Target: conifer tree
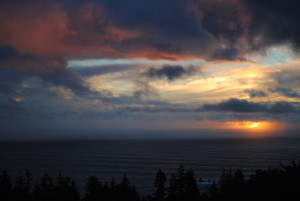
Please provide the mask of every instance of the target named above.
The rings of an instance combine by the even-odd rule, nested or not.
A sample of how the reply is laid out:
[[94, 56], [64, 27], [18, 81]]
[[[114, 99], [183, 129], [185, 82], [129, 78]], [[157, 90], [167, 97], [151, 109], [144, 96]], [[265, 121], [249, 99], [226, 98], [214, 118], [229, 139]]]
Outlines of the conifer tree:
[[193, 170], [188, 170], [184, 175], [184, 200], [187, 201], [198, 201], [200, 199], [200, 195], [198, 187], [196, 180], [194, 176]]
[[166, 193], [165, 184], [167, 180], [166, 174], [160, 169], [159, 169], [156, 174], [155, 181], [155, 190], [156, 188], [154, 195], [154, 199], [158, 201], [163, 201], [165, 198]]
[[0, 198], [4, 200], [8, 200], [7, 201], [11, 200], [12, 192], [12, 186], [10, 177], [7, 173], [6, 171], [5, 172], [4, 170], [0, 176]]
[[96, 201], [101, 200], [101, 199], [103, 195], [103, 186], [100, 182], [96, 176], [92, 176], [90, 177], [89, 177], [85, 186], [85, 195], [83, 200], [86, 201]]

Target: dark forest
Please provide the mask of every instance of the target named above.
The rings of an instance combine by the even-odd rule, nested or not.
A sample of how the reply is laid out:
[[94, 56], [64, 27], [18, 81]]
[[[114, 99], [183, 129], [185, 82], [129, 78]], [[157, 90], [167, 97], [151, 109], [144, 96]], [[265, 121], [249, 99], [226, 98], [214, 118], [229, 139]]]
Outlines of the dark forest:
[[199, 189], [199, 182], [201, 182], [201, 177], [197, 182], [192, 169], [185, 170], [183, 165], [179, 166], [176, 172], [168, 177], [160, 168], [155, 175], [154, 191], [151, 195], [141, 196], [134, 186], [130, 184], [128, 179], [125, 175], [119, 184], [114, 180], [102, 182], [95, 176], [88, 177], [84, 188], [84, 192], [80, 195], [76, 182], [70, 178], [59, 174], [56, 178], [52, 178], [46, 172], [42, 177], [38, 185], [33, 185], [33, 179], [30, 172], [20, 173], [14, 180], [4, 170], [0, 176], [0, 199], [7, 201], [202, 201], [245, 200], [300, 200], [300, 162], [293, 161], [287, 165], [280, 164], [280, 168], [271, 168], [263, 170], [259, 169], [254, 173], [246, 178], [242, 170], [224, 170], [220, 176], [218, 182], [211, 182], [206, 189]]

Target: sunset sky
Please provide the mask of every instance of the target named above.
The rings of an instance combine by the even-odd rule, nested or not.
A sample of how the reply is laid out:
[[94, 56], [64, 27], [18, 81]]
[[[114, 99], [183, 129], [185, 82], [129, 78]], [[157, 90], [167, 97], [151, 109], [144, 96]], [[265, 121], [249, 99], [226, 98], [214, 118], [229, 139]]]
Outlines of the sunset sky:
[[[146, 135], [151, 135], [150, 131], [192, 130], [194, 135], [205, 136], [215, 132], [224, 137], [234, 132], [238, 135], [255, 136], [259, 135], [268, 136], [278, 132], [282, 136], [300, 131], [300, 16], [299, 12], [300, 2], [295, 0], [91, 0], [0, 0], [0, 124], [1, 130], [0, 139], [11, 139], [26, 138], [32, 130], [72, 130], [89, 129], [112, 135], [115, 131], [127, 135], [132, 130], [147, 131]], [[13, 134], [16, 130], [29, 132]], [[38, 137], [49, 135], [41, 132]]]

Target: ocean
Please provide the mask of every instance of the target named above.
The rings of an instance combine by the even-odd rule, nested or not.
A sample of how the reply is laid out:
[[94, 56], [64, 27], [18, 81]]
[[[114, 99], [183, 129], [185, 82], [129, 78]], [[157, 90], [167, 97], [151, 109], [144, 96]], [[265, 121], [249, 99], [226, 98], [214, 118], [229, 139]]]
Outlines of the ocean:
[[80, 189], [82, 190], [88, 176], [96, 175], [102, 182], [109, 180], [113, 177], [118, 183], [125, 174], [129, 179], [130, 184], [135, 185], [138, 191], [144, 195], [153, 193], [155, 172], [160, 168], [169, 176], [174, 173], [180, 164], [184, 165], [185, 169], [193, 169], [197, 178], [217, 180], [224, 169], [233, 169], [241, 168], [248, 176], [257, 169], [266, 169], [270, 167], [280, 167], [279, 163], [287, 164], [294, 160], [300, 160], [300, 139], [277, 139], [190, 139], [156, 140], [152, 139], [144, 140], [91, 140], [32, 142], [0, 142], [0, 170], [5, 170], [11, 175], [17, 175], [19, 171], [29, 170], [35, 179], [35, 183], [46, 172], [54, 177], [60, 173], [65, 176], [69, 176], [76, 181]]

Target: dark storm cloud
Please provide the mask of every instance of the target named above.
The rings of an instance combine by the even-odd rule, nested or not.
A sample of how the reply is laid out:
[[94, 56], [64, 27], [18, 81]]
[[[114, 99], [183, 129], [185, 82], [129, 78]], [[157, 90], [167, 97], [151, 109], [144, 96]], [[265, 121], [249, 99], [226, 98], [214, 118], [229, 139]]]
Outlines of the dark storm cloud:
[[[125, 1], [97, 0], [110, 12], [111, 17], [115, 23], [126, 29], [133, 29], [142, 31], [142, 36], [124, 41], [123, 42], [131, 47], [138, 47], [138, 45], [146, 44], [155, 49], [165, 52], [179, 54], [187, 53], [193, 55], [198, 55], [210, 59], [240, 60], [244, 60], [243, 53], [250, 51], [264, 50], [266, 48], [273, 45], [290, 44], [297, 50], [300, 46], [300, 15], [298, 9], [300, 5], [300, 1], [292, 0], [288, 1], [284, 0], [219, 0], [215, 1], [205, 0], [171, 0], [157, 1], [149, 0], [141, 1], [137, 0]], [[194, 14], [191, 10], [195, 10]]]
[[[142, 1], [138, 0], [125, 1], [103, 0], [97, 0], [99, 1], [94, 1], [106, 11], [105, 16], [100, 19], [110, 19], [105, 23], [111, 24], [123, 30], [132, 31], [138, 33], [135, 37], [128, 38], [113, 44], [114, 49], [121, 52], [124, 55], [129, 54], [130, 56], [154, 58], [173, 59], [177, 59], [183, 57], [189, 57], [197, 55], [207, 54], [206, 51], [209, 47], [209, 43], [213, 38], [202, 28], [200, 23], [193, 13], [188, 10], [189, 1], [183, 0], [170, 0], [158, 1], [146, 0]], [[81, 1], [82, 5], [86, 2], [85, 1]], [[71, 6], [68, 2], [66, 6]]]
[[250, 102], [246, 100], [243, 100], [231, 98], [231, 99], [226, 100], [223, 102], [215, 104], [206, 104], [201, 107], [199, 111], [205, 111], [224, 112], [245, 113], [259, 113], [257, 112], [266, 113], [282, 113], [299, 112], [299, 109], [294, 107], [291, 103], [285, 102], [268, 103], [258, 103]]
[[263, 50], [268, 47], [274, 45], [290, 44], [298, 51], [300, 46], [300, 41], [299, 37], [300, 33], [300, 17], [299, 10], [300, 2], [295, 0], [285, 1], [287, 0], [224, 0], [220, 1], [198, 0], [192, 0], [193, 4], [192, 4], [202, 23], [202, 27], [210, 33], [223, 44], [227, 48], [233, 49], [235, 48], [242, 53], [244, 51], [252, 51]]
[[112, 0], [97, 0], [88, 2], [83, 0], [70, 1], [66, 0], [48, 2], [40, 0], [30, 1], [26, 4], [19, 1], [14, 0], [3, 3], [0, 20], [2, 24], [2, 31], [0, 35], [0, 44], [10, 45], [26, 54], [30, 54], [48, 57], [59, 57], [66, 60], [71, 59], [107, 58], [126, 57], [134, 58], [177, 59], [188, 58], [200, 56], [201, 58], [221, 60], [244, 60], [243, 52], [260, 50], [270, 46], [286, 43], [291, 43], [296, 49], [300, 44], [299, 35], [300, 31], [298, 10], [299, 2], [280, 0], [271, 1], [249, 0], [220, 0], [216, 1], [202, 0], [143, 0], [120, 1]]
[[196, 9], [199, 9], [202, 18], [201, 20], [203, 28], [212, 34], [219, 39], [227, 41], [234, 44], [238, 38], [242, 35], [244, 30], [243, 25], [240, 19], [239, 6], [233, 6], [225, 1], [219, 1], [195, 0], [194, 2], [197, 7]]
[[81, 77], [77, 72], [71, 69], [66, 69], [66, 61], [56, 58], [43, 58], [39, 57], [29, 54], [22, 54], [18, 52], [13, 48], [9, 46], [0, 47], [0, 90], [5, 92], [13, 91], [23, 80], [34, 77], [37, 77], [49, 83], [59, 86], [63, 86], [71, 89], [76, 93], [89, 92], [90, 90]]
[[17, 73], [12, 71], [9, 69], [4, 69], [0, 68], [0, 92], [6, 94], [13, 94], [15, 93], [18, 86], [21, 82], [23, 80], [23, 76]]
[[196, 71], [194, 67], [190, 66], [192, 67], [183, 68], [185, 67], [178, 65], [171, 66], [173, 65], [165, 65], [159, 68], [154, 68], [152, 67], [146, 70], [143, 74], [149, 78], [166, 78], [170, 81], [174, 81], [174, 80], [182, 78], [182, 77], [191, 75]]
[[294, 98], [300, 98], [300, 94], [296, 92], [290, 88], [276, 87], [278, 88], [269, 88], [268, 90], [273, 93], [278, 93], [287, 97]]
[[211, 58], [215, 59], [232, 60], [245, 60], [245, 58], [239, 56], [238, 53], [239, 55], [239, 50], [235, 47], [232, 46], [228, 48], [220, 48], [220, 49], [215, 51], [211, 56]]
[[251, 17], [249, 25], [249, 33], [253, 36], [259, 36], [262, 38], [259, 42], [263, 45], [267, 45], [282, 44], [288, 42], [292, 45], [297, 49], [300, 47], [300, 40], [299, 36], [300, 34], [300, 14], [299, 12], [300, 2], [296, 0], [263, 0], [265, 1], [257, 0], [243, 0]]
[[266, 112], [267, 111], [269, 113], [291, 113], [295, 112], [299, 113], [299, 108], [294, 107], [291, 103], [287, 102], [275, 102], [277, 103], [270, 105], [272, 106], [267, 106]]
[[18, 58], [19, 59], [34, 59], [32, 60], [36, 59], [36, 57], [30, 54], [22, 54], [16, 51], [13, 47], [9, 46], [0, 46], [0, 61], [3, 61], [10, 60]]
[[266, 92], [261, 90], [248, 89], [243, 92], [248, 93], [251, 98], [260, 97], [267, 97], [268, 95]]
[[263, 112], [265, 111], [265, 107], [259, 104], [255, 103], [249, 102], [246, 100], [241, 100], [232, 98], [223, 102], [215, 104], [207, 104], [202, 107], [202, 110], [207, 111], [220, 111], [233, 112]]
[[72, 90], [73, 92], [81, 94], [84, 93], [90, 93], [91, 91], [89, 87], [78, 73], [72, 70], [68, 69], [62, 69], [64, 70], [60, 71], [41, 77], [46, 81], [48, 81], [58, 86], [63, 86]]
[[[160, 1], [146, 0], [142, 1], [138, 0], [125, 1], [105, 0], [99, 0], [98, 2], [107, 8], [107, 10], [111, 12], [111, 16], [116, 23], [124, 27], [141, 29], [145, 29], [146, 32], [151, 31], [150, 33], [160, 34], [163, 36], [167, 36], [172, 37], [176, 36], [182, 38], [199, 36], [201, 33], [201, 28], [197, 25], [197, 21], [194, 17], [192, 13], [187, 12], [187, 0], [166, 0]], [[159, 42], [163, 42], [163, 40], [159, 40], [159, 38], [156, 38], [160, 41], [156, 44], [160, 46]], [[154, 44], [156, 43], [152, 41]]]
[[[200, 56], [210, 59], [241, 60], [245, 59], [241, 56], [244, 52], [262, 50], [269, 46], [290, 43], [297, 49], [300, 45], [299, 34], [300, 36], [300, 18], [298, 10], [300, 3], [294, 0], [289, 1], [283, 0], [267, 0], [263, 1], [259, 0], [224, 0], [220, 1], [200, 0], [173, 0], [155, 1], [149, 0], [141, 1], [137, 0], [125, 1], [98, 0], [97, 2], [102, 5], [108, 10], [108, 14], [114, 23], [125, 29], [139, 30], [141, 35], [137, 37], [122, 41], [119, 47], [126, 52], [126, 47], [135, 48], [139, 49], [143, 46], [147, 46], [166, 53], [181, 55], [187, 54]], [[194, 14], [191, 10], [195, 10]]]

